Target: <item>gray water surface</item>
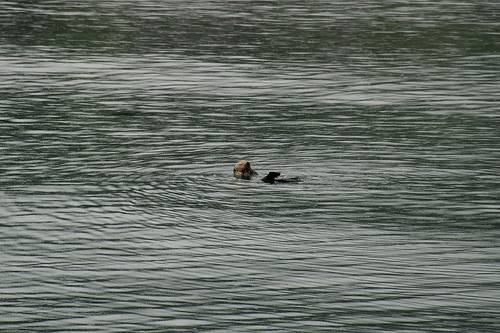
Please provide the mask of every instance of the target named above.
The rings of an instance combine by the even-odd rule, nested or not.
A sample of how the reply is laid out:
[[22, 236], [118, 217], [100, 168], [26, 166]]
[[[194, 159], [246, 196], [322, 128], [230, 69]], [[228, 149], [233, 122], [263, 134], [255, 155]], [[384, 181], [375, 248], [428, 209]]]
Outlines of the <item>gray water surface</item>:
[[[0, 2], [0, 307], [0, 331], [325, 332], [494, 332], [500, 330], [500, 10], [497, 1], [275, 1], [100, 1]], [[301, 183], [269, 185], [256, 180], [236, 180], [231, 173], [234, 163], [247, 158], [263, 177], [269, 170], [303, 178]]]

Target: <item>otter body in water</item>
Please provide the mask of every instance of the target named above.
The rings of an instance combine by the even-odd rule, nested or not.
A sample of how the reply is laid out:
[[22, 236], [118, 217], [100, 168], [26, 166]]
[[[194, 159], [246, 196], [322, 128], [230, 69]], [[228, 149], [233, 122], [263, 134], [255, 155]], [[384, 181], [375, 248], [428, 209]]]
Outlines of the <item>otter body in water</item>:
[[299, 182], [302, 180], [298, 177], [284, 178], [276, 178], [282, 174], [278, 172], [269, 172], [267, 176], [263, 177], [261, 180], [264, 182], [272, 184], [276, 182], [288, 183]]
[[[246, 179], [250, 179], [254, 176], [258, 176], [258, 173], [252, 169], [249, 162], [245, 160], [237, 162], [234, 168], [234, 176], [237, 178]], [[276, 182], [288, 182], [286, 183], [295, 182], [299, 182], [302, 180], [298, 177], [284, 178], [277, 178], [282, 174], [278, 172], [269, 172], [266, 176], [261, 179], [264, 182], [272, 184]]]

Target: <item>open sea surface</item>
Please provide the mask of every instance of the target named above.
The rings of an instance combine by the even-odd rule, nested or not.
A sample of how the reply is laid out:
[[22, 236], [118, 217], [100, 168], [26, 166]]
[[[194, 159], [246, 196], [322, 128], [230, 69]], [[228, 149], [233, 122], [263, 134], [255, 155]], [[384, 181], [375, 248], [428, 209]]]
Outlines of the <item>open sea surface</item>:
[[[388, 0], [344, 1], [132, 1], [74, 1], [0, 1], [0, 331], [5, 332], [328, 332], [500, 332], [500, 1], [412, 1]], [[296, 184], [267, 184], [260, 181], [234, 179], [233, 165], [245, 158], [261, 176], [272, 170], [304, 180]]]

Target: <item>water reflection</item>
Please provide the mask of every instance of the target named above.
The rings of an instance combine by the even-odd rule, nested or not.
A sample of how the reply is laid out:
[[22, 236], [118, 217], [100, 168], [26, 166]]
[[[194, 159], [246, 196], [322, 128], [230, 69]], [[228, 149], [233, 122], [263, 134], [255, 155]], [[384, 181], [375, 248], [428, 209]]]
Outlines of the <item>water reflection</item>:
[[[22, 329], [218, 331], [366, 331], [408, 330], [498, 331], [497, 292], [499, 157], [497, 19], [498, 5], [481, 3], [366, 1], [362, 3], [326, 2], [277, 2], [75, 1], [62, 3], [12, 2], [0, 5], [1, 42], [0, 61], [0, 206], [3, 279], [0, 321], [4, 327]], [[258, 172], [279, 171], [288, 176], [301, 176], [303, 183], [270, 185], [257, 181], [234, 180], [231, 166], [245, 157]]]

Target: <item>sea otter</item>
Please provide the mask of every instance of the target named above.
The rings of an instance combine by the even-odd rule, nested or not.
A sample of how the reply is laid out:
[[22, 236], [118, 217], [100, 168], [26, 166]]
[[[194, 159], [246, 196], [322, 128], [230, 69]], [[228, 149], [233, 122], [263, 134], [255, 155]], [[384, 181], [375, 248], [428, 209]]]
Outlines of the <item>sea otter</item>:
[[[234, 176], [237, 178], [250, 179], [254, 176], [258, 176], [258, 173], [252, 169], [249, 162], [245, 160], [237, 162], [234, 168]], [[286, 178], [276, 178], [282, 174], [278, 172], [269, 172], [267, 176], [263, 177], [261, 180], [264, 182], [272, 184], [276, 182], [299, 182], [302, 180], [298, 177]]]

